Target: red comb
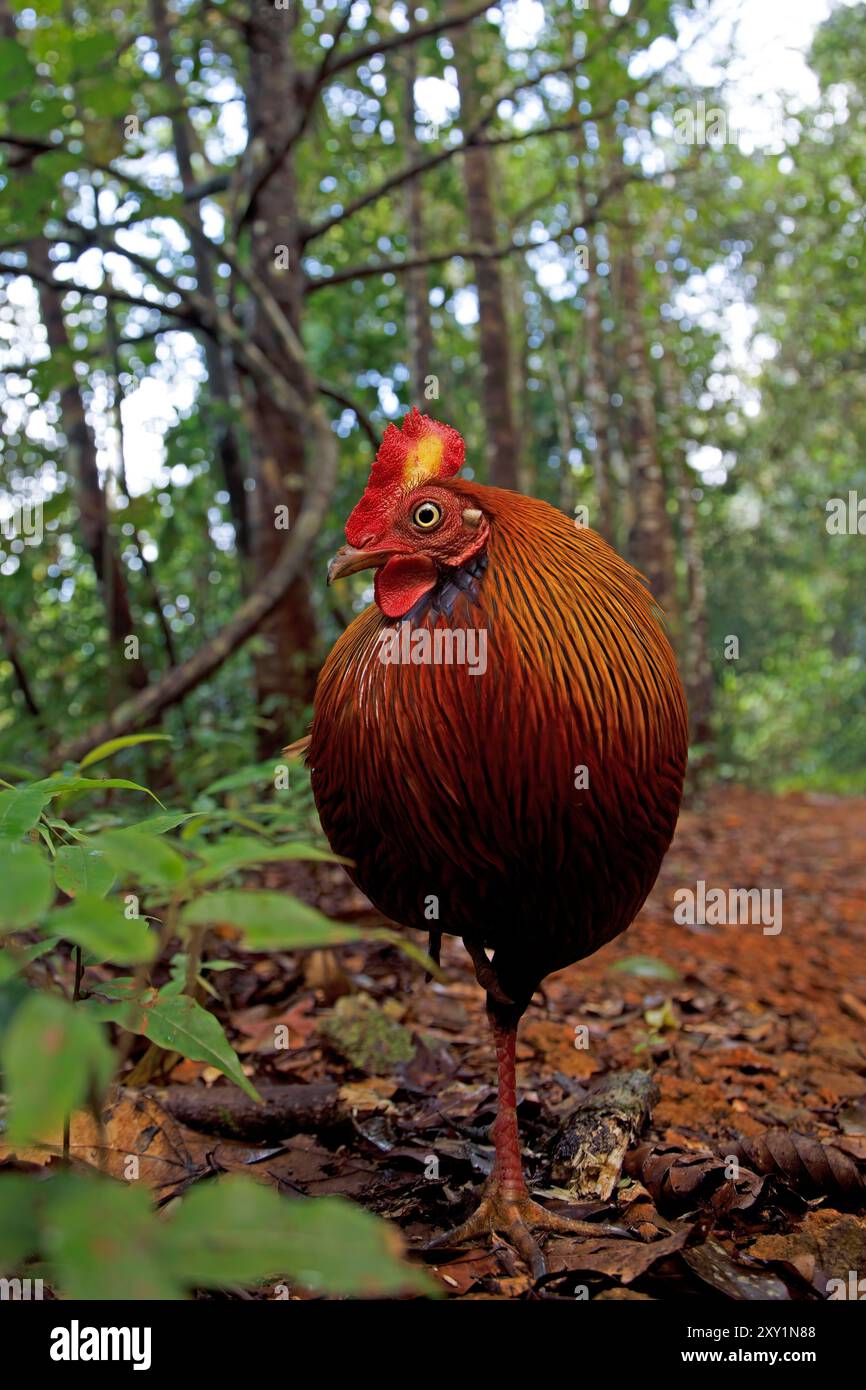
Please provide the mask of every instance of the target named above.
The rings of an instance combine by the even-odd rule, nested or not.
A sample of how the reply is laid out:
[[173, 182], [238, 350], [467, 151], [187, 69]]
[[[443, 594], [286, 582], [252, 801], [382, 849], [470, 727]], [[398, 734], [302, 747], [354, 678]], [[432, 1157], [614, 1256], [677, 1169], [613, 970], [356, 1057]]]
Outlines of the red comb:
[[389, 423], [372, 467], [366, 490], [349, 517], [346, 527], [346, 536], [350, 545], [361, 547], [377, 536], [386, 526], [395, 497], [402, 492], [411, 490], [421, 482], [447, 478], [454, 475], [464, 462], [465, 444], [460, 434], [450, 426], [438, 422], [412, 408], [405, 417], [401, 427]]

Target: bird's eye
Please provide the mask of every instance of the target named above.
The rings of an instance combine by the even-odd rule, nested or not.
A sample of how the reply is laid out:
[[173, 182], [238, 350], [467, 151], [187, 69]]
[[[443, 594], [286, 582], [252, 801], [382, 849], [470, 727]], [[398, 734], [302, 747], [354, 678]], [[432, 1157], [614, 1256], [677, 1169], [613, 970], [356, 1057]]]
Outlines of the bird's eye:
[[427, 531], [434, 529], [442, 519], [442, 510], [438, 505], [430, 501], [426, 501], [419, 504], [415, 509], [412, 516], [413, 524], [420, 529]]

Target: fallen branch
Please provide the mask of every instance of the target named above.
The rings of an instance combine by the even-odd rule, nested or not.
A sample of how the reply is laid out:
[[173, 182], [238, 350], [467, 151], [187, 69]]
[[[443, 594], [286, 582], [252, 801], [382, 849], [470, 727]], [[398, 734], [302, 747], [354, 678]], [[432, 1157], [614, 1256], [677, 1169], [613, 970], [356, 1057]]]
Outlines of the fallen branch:
[[174, 1119], [198, 1131], [247, 1142], [277, 1141], [302, 1132], [319, 1132], [337, 1127], [348, 1120], [348, 1111], [339, 1096], [339, 1087], [331, 1082], [258, 1087], [265, 1104], [259, 1105], [233, 1087], [204, 1088], [191, 1085], [171, 1086], [157, 1096], [161, 1105]]
[[619, 1178], [627, 1150], [649, 1120], [652, 1107], [658, 1098], [658, 1089], [650, 1074], [640, 1069], [612, 1074], [571, 1113], [553, 1142], [551, 1178], [581, 1200], [595, 1198], [606, 1201], [610, 1198]]

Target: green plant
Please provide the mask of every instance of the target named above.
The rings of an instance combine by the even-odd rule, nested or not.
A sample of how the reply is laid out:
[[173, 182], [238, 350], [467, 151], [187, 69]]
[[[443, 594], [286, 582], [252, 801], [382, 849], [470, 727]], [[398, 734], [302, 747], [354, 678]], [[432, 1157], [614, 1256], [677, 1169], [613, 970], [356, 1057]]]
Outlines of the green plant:
[[[95, 748], [76, 769], [0, 790], [0, 1056], [8, 1102], [7, 1142], [14, 1146], [39, 1144], [68, 1159], [69, 1116], [84, 1106], [99, 1115], [104, 1096], [126, 1061], [134, 1035], [145, 1035], [152, 1046], [210, 1064], [255, 1100], [260, 1099], [217, 1017], [199, 1002], [210, 990], [204, 973], [232, 963], [202, 959], [208, 932], [217, 927], [248, 952], [332, 947], [371, 935], [353, 926], [335, 922], [291, 895], [238, 886], [238, 875], [273, 861], [334, 859], [319, 845], [280, 838], [279, 812], [270, 802], [242, 815], [211, 802], [211, 809], [177, 813], [163, 808], [129, 823], [104, 808], [76, 820], [82, 798], [121, 791], [155, 799], [146, 787], [129, 779], [86, 776], [92, 764], [154, 736], [140, 734]], [[343, 1201], [288, 1201], [246, 1179], [230, 1178], [182, 1198], [179, 1212], [154, 1216], [146, 1192], [103, 1176], [66, 1172], [62, 1164], [46, 1184], [21, 1174], [0, 1179], [0, 1270], [7, 1275], [26, 1261], [42, 1260], [63, 1291], [85, 1297], [178, 1297], [192, 1287], [280, 1276], [332, 1293], [356, 1294], [421, 1288], [420, 1277], [399, 1260], [390, 1228]], [[169, 981], [156, 988], [151, 974], [176, 939], [182, 947], [169, 958]], [[389, 932], [376, 934], [426, 959]]]

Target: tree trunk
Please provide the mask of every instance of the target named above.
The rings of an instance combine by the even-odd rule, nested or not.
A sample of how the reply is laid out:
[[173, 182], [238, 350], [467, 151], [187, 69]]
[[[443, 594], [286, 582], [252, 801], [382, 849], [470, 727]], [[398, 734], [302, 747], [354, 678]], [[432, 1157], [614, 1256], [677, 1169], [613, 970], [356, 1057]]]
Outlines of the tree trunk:
[[42, 723], [41, 712], [20, 655], [20, 645], [18, 631], [0, 608], [0, 638], [5, 649], [6, 658], [11, 666], [18, 686], [29, 714], [38, 722]]
[[507, 324], [508, 341], [511, 345], [511, 360], [513, 364], [512, 389], [519, 490], [527, 495], [535, 495], [538, 483], [537, 455], [533, 445], [532, 401], [529, 385], [527, 312], [524, 298], [520, 264], [512, 260], [502, 265], [503, 283], [508, 311]]
[[[681, 544], [686, 576], [686, 602], [682, 638], [684, 675], [689, 711], [691, 743], [701, 748], [697, 767], [706, 768], [712, 761], [712, 715], [714, 683], [709, 657], [709, 625], [699, 516], [694, 493], [696, 480], [681, 443], [678, 414], [684, 395], [682, 379], [671, 340], [672, 332], [668, 326], [660, 368], [664, 424], [676, 469], [677, 495]], [[666, 298], [673, 303], [673, 286], [668, 276], [665, 281]]]
[[[100, 482], [95, 438], [87, 421], [83, 398], [73, 370], [73, 358], [62, 308], [63, 289], [52, 284], [42, 283], [37, 288], [50, 354], [69, 358], [69, 379], [61, 390], [59, 403], [62, 428], [67, 441], [66, 466], [73, 479], [82, 541], [91, 559], [103, 594], [109, 642], [109, 670], [122, 672], [124, 687], [141, 690], [147, 683], [147, 672], [141, 659], [125, 659], [125, 638], [136, 635], [125, 576], [110, 525], [106, 496]], [[34, 262], [50, 267], [49, 243], [40, 239], [32, 244]]]
[[[519, 486], [519, 454], [512, 393], [512, 365], [510, 359], [506, 298], [500, 262], [481, 256], [474, 262], [479, 314], [479, 338], [482, 373], [482, 394], [489, 482], [493, 485], [517, 490]], [[491, 150], [485, 147], [469, 145], [463, 157], [467, 217], [472, 245], [491, 249], [496, 243], [496, 220], [492, 192], [494, 174]], [[469, 129], [477, 119], [479, 102], [475, 73], [472, 31], [468, 29], [452, 35], [460, 89], [462, 126]]]
[[584, 288], [585, 307], [584, 318], [586, 397], [593, 440], [592, 463], [598, 512], [595, 521], [595, 528], [608, 542], [613, 543], [615, 535], [615, 521], [613, 501], [610, 402], [604, 374], [604, 347], [602, 325], [602, 314], [595, 253], [596, 242], [593, 237], [588, 279]]
[[[297, 117], [297, 80], [291, 53], [291, 14], [275, 8], [271, 0], [251, 0], [248, 25], [250, 61], [248, 108], [253, 171], [270, 166], [283, 154], [270, 177], [259, 183], [249, 211], [253, 268], [299, 337], [303, 293], [294, 151], [286, 148]], [[304, 496], [306, 463], [304, 439], [309, 432], [312, 404], [308, 400], [308, 382], [296, 363], [289, 361], [279, 337], [259, 303], [252, 326], [253, 341], [270, 360], [280, 360], [301, 402], [295, 410], [277, 406], [260, 383], [253, 383], [252, 418], [254, 430], [254, 489], [249, 495], [249, 531], [254, 579], [259, 586], [278, 563], [286, 538], [286, 520], [293, 527]], [[317, 628], [306, 575], [301, 572], [259, 629], [267, 648], [255, 656], [258, 715], [268, 722], [259, 735], [260, 751], [264, 757], [285, 742], [289, 720], [299, 725], [314, 692], [317, 658]]]
[[[207, 424], [215, 437], [216, 451], [229, 500], [239, 551], [245, 558], [249, 553], [249, 540], [246, 495], [244, 485], [245, 469], [236, 430], [230, 416], [233, 391], [233, 372], [219, 343], [210, 334], [201, 334], [209, 382], [203, 401]], [[162, 80], [169, 91], [176, 110], [171, 119], [175, 156], [184, 193], [195, 187], [192, 163], [192, 132], [187, 114], [183, 108], [184, 92], [177, 79], [168, 20], [164, 0], [149, 0]], [[212, 264], [213, 249], [203, 230], [199, 202], [194, 201], [188, 228], [198, 290], [211, 303], [216, 296]]]
[[621, 287], [626, 335], [626, 367], [630, 391], [630, 468], [635, 511], [629, 542], [630, 559], [647, 579], [654, 595], [675, 629], [677, 613], [673, 537], [667, 506], [666, 485], [659, 454], [654, 387], [643, 320], [639, 270], [633, 230], [627, 215], [621, 237]]
[[[433, 347], [428, 294], [428, 275], [425, 267], [417, 267], [407, 273], [406, 284], [407, 335], [409, 346], [410, 385], [409, 389], [410, 403], [422, 407], [433, 355]], [[419, 159], [420, 149], [417, 137], [414, 89], [417, 73], [416, 45], [409, 45], [405, 55], [404, 132], [407, 159], [411, 162]], [[406, 210], [408, 253], [413, 260], [426, 254], [424, 227], [422, 181], [417, 178], [409, 181], [406, 194]], [[409, 13], [410, 22], [416, 22], [413, 8]]]
[[[610, 401], [605, 374], [605, 346], [602, 325], [603, 314], [597, 264], [598, 237], [604, 230], [596, 224], [591, 233], [588, 245], [588, 278], [584, 287], [583, 339], [586, 389], [586, 402], [593, 441], [591, 457], [596, 496], [597, 514], [594, 520], [595, 529], [612, 545], [616, 540], [616, 519], [614, 506], [612, 428]], [[584, 166], [583, 157], [589, 151], [586, 126], [576, 134], [575, 149], [578, 163], [576, 185], [581, 208], [588, 207], [588, 172]], [[598, 134], [610, 148], [609, 121], [601, 121], [597, 124]], [[603, 19], [604, 10], [598, 0], [593, 0], [592, 9], [597, 19]], [[579, 111], [580, 90], [573, 87], [574, 115]]]
[[555, 418], [558, 448], [560, 459], [559, 494], [559, 505], [570, 517], [574, 517], [574, 509], [577, 502], [575, 479], [570, 457], [575, 444], [572, 410], [573, 405], [560, 365], [555, 338], [550, 334], [545, 337], [545, 348], [548, 365], [550, 389]]
[[712, 718], [714, 683], [709, 657], [709, 630], [703, 558], [698, 515], [694, 492], [695, 479], [683, 454], [679, 461], [678, 496], [683, 554], [685, 562], [687, 583], [686, 629], [687, 635], [685, 677], [692, 743], [701, 749], [698, 759], [699, 767], [704, 768], [713, 761], [712, 745], [713, 741]]
[[[67, 355], [70, 363], [69, 382], [60, 392], [60, 420], [67, 443], [66, 465], [74, 486], [83, 544], [92, 562], [103, 596], [108, 636], [109, 707], [113, 704], [111, 693], [112, 675], [116, 669], [122, 672], [124, 688], [131, 691], [142, 690], [147, 684], [147, 671], [141, 660], [125, 660], [124, 638], [136, 635], [125, 576], [111, 530], [106, 498], [100, 482], [95, 438], [86, 418], [84, 402], [73, 369], [73, 358], [62, 307], [64, 290], [57, 284], [35, 282], [51, 355]], [[17, 41], [17, 24], [8, 0], [0, 0], [0, 35], [7, 40]], [[30, 243], [30, 252], [33, 262], [50, 269], [50, 242], [40, 237]]]

